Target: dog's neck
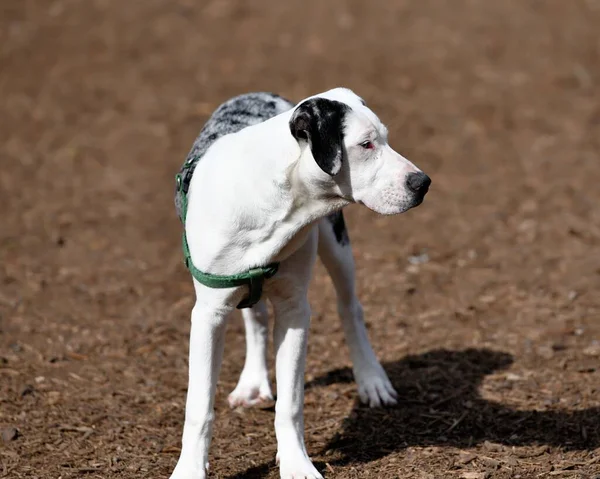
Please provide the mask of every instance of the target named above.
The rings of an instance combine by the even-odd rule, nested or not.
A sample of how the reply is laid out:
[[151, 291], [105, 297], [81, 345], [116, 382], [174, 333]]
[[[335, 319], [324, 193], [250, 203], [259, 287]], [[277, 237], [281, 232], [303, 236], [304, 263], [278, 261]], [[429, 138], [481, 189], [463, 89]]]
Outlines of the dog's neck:
[[[193, 261], [197, 268], [215, 274], [233, 274], [276, 261], [282, 261], [302, 245], [316, 221], [348, 204], [346, 200], [323, 194], [323, 188], [316, 187], [315, 182], [329, 180], [317, 170], [308, 147], [301, 148], [289, 132], [288, 119], [284, 114], [220, 140], [199, 162], [191, 183], [186, 228]], [[243, 141], [236, 137], [243, 134]]]

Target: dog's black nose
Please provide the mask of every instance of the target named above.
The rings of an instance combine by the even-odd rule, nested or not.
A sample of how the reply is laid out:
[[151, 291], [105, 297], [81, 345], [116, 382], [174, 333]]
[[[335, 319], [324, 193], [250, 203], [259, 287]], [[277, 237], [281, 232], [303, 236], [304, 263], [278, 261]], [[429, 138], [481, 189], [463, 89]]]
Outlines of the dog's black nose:
[[417, 173], [409, 173], [407, 177], [406, 183], [409, 190], [422, 196], [424, 196], [427, 192], [431, 183], [431, 179], [423, 172], [419, 172]]

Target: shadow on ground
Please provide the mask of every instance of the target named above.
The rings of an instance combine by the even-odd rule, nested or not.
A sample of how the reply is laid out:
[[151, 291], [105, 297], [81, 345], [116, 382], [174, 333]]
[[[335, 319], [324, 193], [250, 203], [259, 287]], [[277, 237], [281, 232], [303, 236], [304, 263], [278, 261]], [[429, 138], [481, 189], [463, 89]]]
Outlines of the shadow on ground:
[[[332, 463], [340, 465], [369, 462], [410, 446], [443, 445], [457, 447], [467, 447], [486, 441], [514, 446], [535, 445], [559, 446], [567, 449], [590, 450], [600, 446], [600, 408], [571, 411], [550, 411], [516, 410], [480, 396], [479, 388], [485, 376], [506, 368], [513, 363], [512, 356], [506, 353], [484, 349], [469, 349], [462, 351], [438, 350], [406, 357], [398, 361], [384, 365], [399, 394], [398, 407], [384, 409], [373, 409], [357, 404], [345, 422], [340, 432], [334, 436], [322, 452], [329, 450], [340, 452], [343, 458]], [[308, 383], [305, 388], [353, 381], [351, 370], [346, 368], [332, 371]], [[234, 477], [238, 479], [263, 476], [273, 465], [265, 464], [250, 469]]]
[[[421, 355], [409, 356], [399, 361], [384, 365], [399, 394], [398, 406], [392, 409], [372, 409], [357, 405], [345, 422], [342, 429], [328, 444], [327, 448], [343, 452], [343, 463], [371, 461], [408, 446], [447, 445], [457, 447], [466, 447], [485, 441], [517, 446], [545, 444], [570, 449], [593, 449], [600, 445], [600, 408], [571, 411], [550, 411], [516, 410], [480, 396], [479, 387], [485, 376], [507, 367], [513, 362], [510, 354], [484, 349], [470, 349], [463, 351], [436, 350]], [[322, 384], [353, 380], [350, 370], [336, 370], [315, 381]]]

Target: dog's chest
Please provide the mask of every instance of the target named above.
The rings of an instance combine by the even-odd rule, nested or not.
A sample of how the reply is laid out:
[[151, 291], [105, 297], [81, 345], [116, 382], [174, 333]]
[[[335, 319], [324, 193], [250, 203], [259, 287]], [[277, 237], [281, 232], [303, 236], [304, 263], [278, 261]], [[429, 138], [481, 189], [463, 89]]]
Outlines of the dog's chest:
[[280, 261], [284, 260], [290, 256], [306, 243], [305, 242], [311, 237], [312, 230], [317, 227], [315, 223], [312, 223], [306, 226], [305, 226], [298, 231], [291, 239], [280, 251], [277, 255], [274, 260], [276, 261]]

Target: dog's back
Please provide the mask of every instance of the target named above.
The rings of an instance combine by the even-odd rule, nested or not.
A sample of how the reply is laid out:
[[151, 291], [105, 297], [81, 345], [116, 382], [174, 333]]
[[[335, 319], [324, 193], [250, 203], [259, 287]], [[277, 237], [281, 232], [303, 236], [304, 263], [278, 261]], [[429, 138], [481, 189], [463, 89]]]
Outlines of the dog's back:
[[228, 134], [235, 133], [249, 126], [260, 123], [292, 108], [295, 104], [273, 93], [248, 93], [233, 98], [220, 105], [211, 116], [195, 141], [188, 157], [201, 157], [218, 138]]
[[[199, 158], [201, 158], [215, 141], [226, 135], [235, 133], [249, 126], [263, 122], [292, 108], [294, 104], [288, 100], [273, 93], [259, 92], [240, 95], [229, 100], [219, 106], [205, 124], [195, 141], [180, 172], [190, 178]], [[178, 195], [176, 195], [175, 202], [178, 214], [181, 218], [181, 207]]]

